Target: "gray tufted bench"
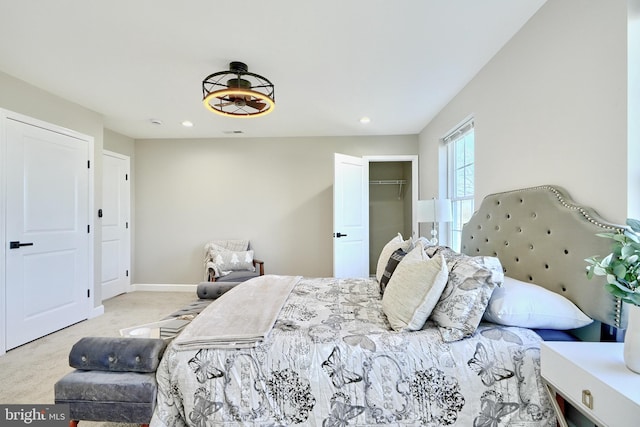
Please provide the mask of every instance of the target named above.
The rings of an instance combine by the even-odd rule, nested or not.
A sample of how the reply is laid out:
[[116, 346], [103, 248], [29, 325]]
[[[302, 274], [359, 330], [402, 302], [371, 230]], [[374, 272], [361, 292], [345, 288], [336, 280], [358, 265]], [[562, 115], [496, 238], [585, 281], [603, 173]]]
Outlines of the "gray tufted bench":
[[202, 300], [214, 300], [218, 298], [242, 282], [202, 282], [197, 285], [197, 296]]
[[157, 387], [155, 373], [166, 346], [165, 340], [150, 338], [85, 337], [74, 344], [69, 355], [69, 364], [76, 369], [63, 377], [54, 386], [55, 404], [68, 404], [70, 412], [70, 427], [77, 426], [79, 420], [135, 423], [146, 425], [150, 422], [156, 403]]
[[[69, 355], [69, 365], [76, 369], [59, 380], [54, 387], [55, 403], [69, 404], [70, 414], [70, 427], [77, 426], [79, 420], [136, 423], [146, 426], [150, 422], [156, 403], [157, 387], [155, 373], [166, 346], [165, 340], [153, 338], [86, 337], [74, 344]], [[203, 282], [198, 285], [197, 292], [198, 299], [163, 319], [199, 314], [210, 303], [237, 285], [239, 282]]]

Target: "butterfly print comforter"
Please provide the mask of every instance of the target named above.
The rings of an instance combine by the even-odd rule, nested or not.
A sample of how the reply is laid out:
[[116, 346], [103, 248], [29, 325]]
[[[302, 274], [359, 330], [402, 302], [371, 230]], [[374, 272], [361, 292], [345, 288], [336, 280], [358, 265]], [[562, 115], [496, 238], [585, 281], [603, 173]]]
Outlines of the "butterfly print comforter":
[[391, 330], [382, 311], [379, 289], [374, 279], [302, 278], [289, 296], [268, 338], [254, 348], [237, 350], [227, 349], [178, 350], [169, 344], [157, 372], [158, 402], [151, 424], [156, 427], [189, 426], [373, 426], [382, 425], [405, 426], [556, 426], [555, 417], [540, 377], [539, 350], [540, 338], [531, 330], [483, 323], [473, 336], [457, 342], [444, 343], [436, 326], [428, 322], [422, 331], [398, 333]]

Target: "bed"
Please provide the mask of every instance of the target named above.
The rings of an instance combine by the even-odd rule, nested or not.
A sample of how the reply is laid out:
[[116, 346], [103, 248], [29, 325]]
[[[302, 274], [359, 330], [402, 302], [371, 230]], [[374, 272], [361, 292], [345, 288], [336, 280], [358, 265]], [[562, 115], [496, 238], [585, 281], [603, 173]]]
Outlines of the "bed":
[[[569, 332], [596, 339], [625, 327], [626, 315], [623, 305], [604, 290], [602, 282], [586, 279], [584, 258], [609, 251], [608, 242], [594, 234], [621, 228], [603, 220], [592, 210], [576, 205], [560, 187], [544, 186], [488, 195], [463, 230], [461, 255], [445, 247], [424, 247], [428, 257], [420, 262], [410, 250], [396, 264], [382, 296], [379, 270], [374, 278], [315, 278], [267, 275], [239, 285], [208, 306], [168, 347], [157, 371], [159, 392], [151, 426], [364, 426], [385, 425], [408, 426], [556, 426], [552, 404], [540, 378], [539, 347], [544, 332], [539, 328], [510, 325], [502, 316], [494, 323], [486, 319], [496, 289], [502, 289], [507, 281], [539, 284], [549, 294], [564, 296], [588, 321], [588, 325]], [[431, 276], [429, 288], [416, 288], [414, 299], [405, 299], [414, 272]], [[255, 318], [270, 327], [256, 338], [242, 329]], [[216, 329], [223, 332], [222, 340], [209, 340]], [[258, 308], [249, 308], [245, 299], [261, 301]], [[391, 265], [391, 257], [382, 254], [380, 264]], [[402, 310], [417, 304], [407, 318]], [[426, 306], [427, 320], [419, 322]], [[499, 259], [499, 272], [492, 264]], [[421, 266], [416, 271], [406, 265]]]

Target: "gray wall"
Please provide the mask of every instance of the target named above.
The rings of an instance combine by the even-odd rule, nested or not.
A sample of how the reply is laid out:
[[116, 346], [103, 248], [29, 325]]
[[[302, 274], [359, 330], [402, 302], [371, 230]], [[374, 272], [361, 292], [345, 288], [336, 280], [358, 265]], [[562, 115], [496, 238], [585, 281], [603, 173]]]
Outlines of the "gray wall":
[[[565, 186], [578, 201], [593, 206], [612, 221], [622, 222], [631, 209], [629, 199], [638, 204], [638, 162], [630, 152], [639, 148], [637, 120], [629, 120], [632, 111], [638, 111], [638, 101], [629, 94], [634, 81], [629, 67], [639, 68], [637, 41], [628, 41], [627, 24], [634, 23], [637, 35], [638, 0], [614, 2], [607, 0], [556, 0], [547, 2], [527, 24], [443, 110], [418, 136], [343, 138], [168, 140], [147, 140], [135, 141], [104, 129], [101, 115], [0, 72], [0, 108], [5, 108], [93, 136], [95, 140], [95, 199], [101, 200], [101, 147], [132, 156], [134, 207], [134, 283], [195, 283], [202, 277], [201, 247], [209, 238], [250, 237], [259, 256], [265, 258], [268, 273], [326, 275], [332, 274], [332, 156], [334, 152], [356, 155], [419, 154], [421, 197], [433, 197], [444, 184], [437, 172], [442, 152], [437, 140], [464, 118], [472, 114], [476, 117], [477, 162], [476, 167], [477, 201], [485, 194], [514, 188], [549, 183]], [[95, 282], [100, 284], [100, 237], [98, 228], [95, 238]], [[626, 7], [636, 5], [635, 22]]]
[[463, 119], [471, 115], [475, 116], [476, 166], [476, 204], [486, 194], [523, 187], [545, 184], [555, 184], [565, 187], [576, 201], [593, 207], [611, 221], [624, 222], [627, 214], [627, 198], [633, 191], [627, 184], [627, 151], [632, 144], [627, 135], [627, 6], [625, 1], [609, 1], [556, 0], [548, 2], [438, 115], [420, 134], [421, 195], [435, 194], [444, 177], [432, 179], [443, 150], [438, 140]]
[[167, 140], [136, 140], [135, 145], [135, 161], [136, 223], [134, 284], [188, 284], [200, 282], [203, 276], [203, 246], [207, 241], [215, 239], [242, 238], [250, 239], [257, 257], [264, 260], [266, 273], [332, 276], [333, 220], [333, 154], [337, 152], [354, 156], [377, 155], [416, 155], [418, 148], [418, 135], [404, 136], [315, 138], [246, 138]]

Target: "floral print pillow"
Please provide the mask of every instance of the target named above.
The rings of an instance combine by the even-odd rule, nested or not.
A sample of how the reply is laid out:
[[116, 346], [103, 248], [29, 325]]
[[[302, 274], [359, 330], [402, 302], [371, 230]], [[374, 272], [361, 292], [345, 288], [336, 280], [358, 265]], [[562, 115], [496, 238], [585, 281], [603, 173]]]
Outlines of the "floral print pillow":
[[433, 310], [430, 318], [438, 327], [445, 342], [457, 341], [473, 334], [481, 321], [495, 287], [501, 285], [504, 279], [503, 269], [498, 258], [494, 257], [482, 256], [473, 257], [455, 252], [451, 248], [444, 246], [434, 246], [426, 248], [427, 255], [432, 256], [439, 253], [443, 255], [449, 269], [449, 278], [441, 297]]

